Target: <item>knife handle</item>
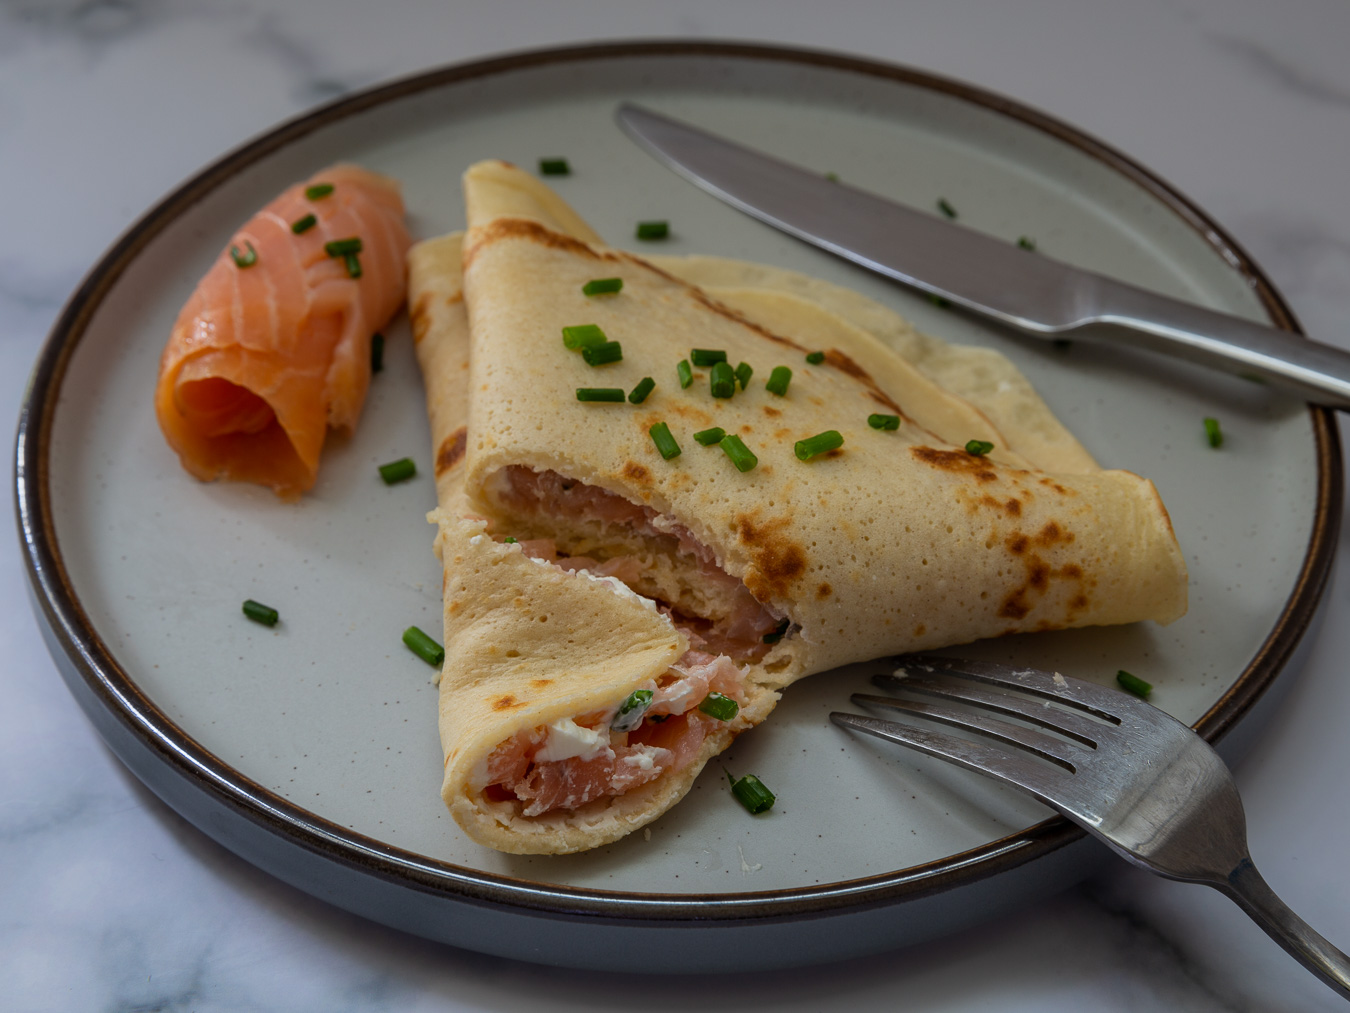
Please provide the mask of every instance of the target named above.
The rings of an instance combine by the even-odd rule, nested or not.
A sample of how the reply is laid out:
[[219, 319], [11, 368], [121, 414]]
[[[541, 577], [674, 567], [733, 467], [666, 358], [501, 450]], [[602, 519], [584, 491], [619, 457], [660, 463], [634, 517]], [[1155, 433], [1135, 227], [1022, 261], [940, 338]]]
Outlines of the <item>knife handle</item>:
[[[1350, 411], [1350, 352], [1303, 337], [1142, 290], [1110, 279], [1100, 278], [1093, 311], [1080, 320], [1077, 325], [1103, 324], [1127, 330], [1132, 345], [1210, 365], [1220, 365], [1234, 372], [1255, 374], [1305, 397], [1309, 402]], [[1084, 333], [1088, 340], [1125, 341], [1118, 330], [1114, 336]]]

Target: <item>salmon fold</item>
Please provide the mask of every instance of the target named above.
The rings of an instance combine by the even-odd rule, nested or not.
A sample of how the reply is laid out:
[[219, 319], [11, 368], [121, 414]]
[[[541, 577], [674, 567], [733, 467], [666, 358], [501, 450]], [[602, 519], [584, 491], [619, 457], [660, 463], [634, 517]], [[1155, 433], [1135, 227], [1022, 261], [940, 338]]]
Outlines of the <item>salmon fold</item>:
[[328, 428], [350, 433], [357, 423], [371, 377], [371, 337], [389, 322], [403, 302], [409, 237], [398, 183], [353, 165], [334, 165], [287, 189], [238, 230], [194, 290], [179, 315], [161, 358], [154, 405], [161, 429], [186, 470], [201, 480], [229, 479], [267, 485], [284, 499], [294, 499], [314, 485]]

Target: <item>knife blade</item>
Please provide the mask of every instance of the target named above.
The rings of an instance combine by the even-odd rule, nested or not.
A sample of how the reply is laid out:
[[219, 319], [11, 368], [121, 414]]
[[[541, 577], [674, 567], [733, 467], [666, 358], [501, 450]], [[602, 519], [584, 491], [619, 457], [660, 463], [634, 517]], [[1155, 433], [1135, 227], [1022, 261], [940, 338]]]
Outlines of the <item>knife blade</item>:
[[615, 114], [619, 126], [660, 161], [707, 192], [771, 226], [902, 283], [1029, 334], [1049, 339], [1070, 337], [1141, 347], [1237, 372], [1254, 373], [1322, 405], [1350, 411], [1350, 351], [1165, 296], [1073, 266], [839, 182], [630, 103], [622, 103]]

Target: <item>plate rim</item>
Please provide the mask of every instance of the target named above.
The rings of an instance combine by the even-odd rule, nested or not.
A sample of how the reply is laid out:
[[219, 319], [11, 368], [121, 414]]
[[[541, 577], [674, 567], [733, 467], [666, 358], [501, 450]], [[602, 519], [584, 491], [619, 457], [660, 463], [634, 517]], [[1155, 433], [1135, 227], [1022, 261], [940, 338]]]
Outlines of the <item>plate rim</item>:
[[[580, 888], [484, 872], [410, 852], [338, 826], [252, 781], [196, 743], [145, 695], [102, 640], [85, 612], [60, 554], [50, 496], [49, 448], [59, 391], [72, 355], [106, 296], [134, 260], [174, 219], [237, 172], [330, 123], [436, 88], [544, 66], [615, 59], [690, 57], [756, 60], [850, 72], [933, 91], [1005, 116], [1080, 150], [1141, 188], [1186, 224], [1245, 280], [1276, 327], [1303, 337], [1297, 318], [1264, 272], [1226, 230], [1161, 177], [1108, 144], [1049, 114], [991, 90], [916, 68], [827, 50], [735, 41], [669, 39], [616, 41], [529, 49], [416, 72], [334, 100], [283, 121], [210, 162], [145, 211], [99, 258], [68, 299], [39, 352], [21, 408], [15, 443], [15, 505], [32, 604], [54, 655], [58, 646], [89, 693], [75, 695], [86, 709], [96, 704], [202, 794], [290, 845], [390, 883], [451, 899], [511, 908], [573, 920], [674, 925], [714, 922], [775, 922], [914, 900], [1006, 872], [1082, 839], [1086, 833], [1059, 815], [964, 852], [884, 874], [810, 887], [738, 893], [666, 894]], [[1309, 405], [1318, 475], [1312, 529], [1297, 579], [1271, 631], [1240, 676], [1193, 726], [1211, 744], [1223, 738], [1271, 687], [1313, 619], [1334, 560], [1343, 494], [1342, 460], [1334, 411]]]

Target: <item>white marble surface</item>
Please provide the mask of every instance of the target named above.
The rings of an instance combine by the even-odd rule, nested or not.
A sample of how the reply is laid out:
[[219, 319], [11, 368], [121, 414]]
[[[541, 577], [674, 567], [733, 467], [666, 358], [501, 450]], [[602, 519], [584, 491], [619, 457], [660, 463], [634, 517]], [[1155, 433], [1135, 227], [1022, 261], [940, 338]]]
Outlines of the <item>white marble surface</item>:
[[[1344, 57], [1350, 10], [1341, 0], [1134, 0], [948, 0], [944, 3], [678, 2], [351, 3], [316, 0], [3, 0], [0, 16], [0, 417], [16, 419], [28, 368], [63, 301], [84, 272], [131, 221], [165, 191], [227, 148], [320, 100], [431, 66], [516, 49], [603, 38], [686, 37], [766, 40], [855, 52], [968, 80], [1066, 118], [1144, 162], [1222, 221], [1277, 282], [1310, 333], [1350, 348], [1350, 64]], [[0, 1009], [26, 1010], [462, 1010], [684, 1008], [986, 1010], [1310, 1011], [1344, 1007], [1212, 891], [1152, 879], [1121, 864], [1097, 881], [1007, 918], [919, 948], [840, 966], [731, 979], [595, 977], [455, 951], [365, 923], [277, 883], [206, 839], [140, 786], [102, 744], [58, 678], [29, 611], [16, 539], [0, 538]], [[1237, 773], [1249, 817], [1252, 851], [1272, 887], [1333, 940], [1350, 947], [1350, 882], [1343, 859], [1350, 820], [1350, 736], [1343, 731], [1350, 708], [1350, 593], [1343, 575], [1328, 587], [1327, 620], [1285, 702]]]

